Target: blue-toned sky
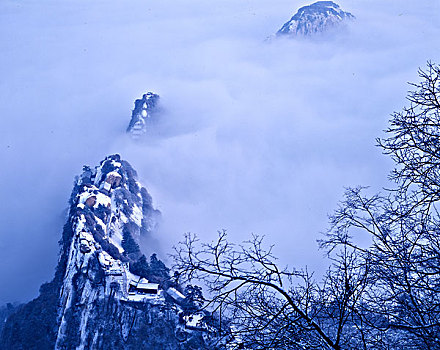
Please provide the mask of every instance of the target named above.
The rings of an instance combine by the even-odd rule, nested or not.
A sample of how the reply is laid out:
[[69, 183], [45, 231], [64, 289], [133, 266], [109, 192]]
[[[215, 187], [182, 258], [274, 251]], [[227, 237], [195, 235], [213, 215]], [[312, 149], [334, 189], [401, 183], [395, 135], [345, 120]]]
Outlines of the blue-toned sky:
[[[26, 300], [36, 296], [40, 284], [51, 279], [57, 260], [58, 244], [74, 176], [80, 172], [83, 164], [94, 165], [109, 153], [119, 153], [135, 167], [163, 215], [163, 221], [155, 242], [144, 246], [147, 253], [158, 249], [163, 259], [184, 232], [195, 232], [205, 239], [212, 239], [218, 229], [227, 228], [232, 240], [245, 240], [253, 233], [265, 234], [267, 243], [274, 244], [282, 263], [322, 271], [326, 263], [315, 241], [327, 226], [327, 218], [342, 197], [344, 186], [363, 184], [378, 190], [384, 185], [392, 164], [375, 146], [375, 137], [381, 136], [390, 114], [406, 105], [407, 82], [417, 81], [417, 69], [429, 60], [440, 62], [440, 0], [346, 0], [338, 2], [342, 8], [353, 13], [358, 19], [334, 37], [315, 40], [266, 40], [306, 2], [291, 0], [201, 0], [65, 1], [3, 0], [0, 5], [0, 303]], [[159, 92], [164, 113], [149, 142], [134, 145], [124, 132], [130, 117], [133, 101], [149, 90]]]

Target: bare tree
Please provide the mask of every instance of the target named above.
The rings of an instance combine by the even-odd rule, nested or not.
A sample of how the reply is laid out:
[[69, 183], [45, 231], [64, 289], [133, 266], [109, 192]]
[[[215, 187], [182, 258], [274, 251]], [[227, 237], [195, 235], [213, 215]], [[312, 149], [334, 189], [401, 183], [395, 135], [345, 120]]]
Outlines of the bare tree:
[[426, 70], [419, 69], [420, 83], [410, 84], [414, 89], [408, 93], [407, 99], [411, 103], [400, 112], [395, 112], [390, 121], [390, 126], [386, 131], [388, 138], [378, 139], [378, 145], [383, 149], [384, 153], [390, 155], [397, 165], [390, 177], [399, 185], [399, 191], [415, 191], [421, 195], [421, 200], [437, 200], [440, 189], [440, 152], [440, 66], [428, 62]]
[[208, 290], [208, 303], [204, 306], [218, 312], [221, 320], [227, 320], [228, 328], [236, 339], [241, 339], [245, 347], [251, 349], [342, 349], [341, 345], [346, 341], [343, 334], [351, 315], [350, 307], [355, 303], [361, 288], [360, 278], [354, 269], [354, 253], [346, 253], [338, 263], [340, 265], [336, 272], [330, 272], [322, 288], [314, 282], [311, 275], [306, 271], [282, 269], [278, 266], [270, 248], [264, 250], [261, 237], [255, 236], [249, 241], [241, 245], [236, 245], [228, 241], [226, 232], [222, 231], [215, 242], [208, 244], [199, 242], [194, 235], [187, 234], [184, 241], [176, 248], [174, 256], [176, 264], [174, 268], [183, 272], [188, 281], [203, 281]]
[[[249, 349], [375, 349], [379, 350], [428, 349], [440, 349], [440, 217], [437, 208], [440, 190], [440, 67], [428, 62], [427, 71], [419, 70], [421, 80], [408, 95], [410, 106], [392, 115], [386, 138], [378, 140], [378, 144], [397, 164], [390, 177], [396, 184], [394, 189], [385, 190], [384, 194], [366, 195], [367, 189], [361, 187], [347, 189], [345, 198], [330, 219], [330, 228], [319, 244], [330, 258], [330, 267], [321, 282], [317, 283], [306, 270], [280, 269], [270, 249], [264, 249], [261, 238], [257, 236], [239, 246], [228, 242], [225, 232], [220, 232], [218, 240], [209, 244], [199, 243], [195, 236], [188, 234], [175, 251], [176, 268], [190, 281], [195, 280], [203, 281], [208, 290], [207, 307], [217, 311], [221, 320], [228, 322], [228, 329]], [[356, 237], [365, 233], [370, 243], [362, 245]]]
[[[372, 337], [367, 348], [376, 348], [373, 341], [378, 337], [388, 346], [397, 346], [394, 339], [405, 339], [404, 349], [436, 349], [440, 347], [438, 335], [440, 331], [440, 275], [438, 230], [425, 208], [414, 209], [406, 203], [400, 203], [400, 195], [365, 197], [361, 188], [347, 190], [345, 201], [331, 218], [333, 225], [322, 245], [330, 250], [349, 249], [356, 252], [360, 263], [367, 267], [366, 272], [367, 280], [358, 307], [359, 320]], [[371, 237], [372, 243], [367, 248], [357, 244], [349, 232], [362, 230]]]
[[[440, 349], [440, 241], [439, 237], [440, 217], [437, 209], [440, 191], [440, 67], [428, 62], [427, 71], [419, 70], [421, 82], [417, 84], [411, 84], [415, 89], [408, 94], [410, 106], [392, 115], [386, 139], [378, 139], [378, 144], [396, 163], [390, 177], [398, 186], [394, 189], [385, 191], [383, 195], [366, 196], [364, 188], [347, 189], [345, 200], [331, 218], [331, 227], [325, 240], [321, 242], [323, 246], [331, 251], [344, 247], [354, 250], [365, 263], [370, 265], [368, 277], [372, 282], [366, 288], [362, 298], [365, 308], [363, 315], [383, 315], [381, 321], [368, 324], [368, 320], [364, 320], [367, 328], [374, 329], [374, 333], [389, 342], [398, 337], [405, 339], [405, 348], [424, 349]], [[353, 232], [366, 232], [373, 242], [370, 246], [362, 247], [355, 243]]]

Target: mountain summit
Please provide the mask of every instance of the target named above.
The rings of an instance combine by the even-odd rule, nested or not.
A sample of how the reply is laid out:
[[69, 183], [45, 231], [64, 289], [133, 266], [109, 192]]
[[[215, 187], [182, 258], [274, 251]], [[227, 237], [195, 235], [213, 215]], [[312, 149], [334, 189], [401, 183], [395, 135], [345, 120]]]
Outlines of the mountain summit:
[[106, 157], [98, 166], [93, 168], [85, 166], [81, 175], [76, 178], [70, 200], [69, 215], [61, 237], [59, 260], [53, 281], [41, 285], [39, 296], [28, 303], [20, 306], [11, 314], [7, 316], [0, 339], [0, 349], [32, 350], [51, 349], [62, 350], [81, 349], [119, 349], [123, 350], [154, 349], [172, 350], [177, 349], [217, 349], [218, 337], [210, 337], [219, 329], [213, 316], [201, 308], [201, 287], [188, 285], [184, 289], [178, 282], [178, 274], [171, 276], [170, 270], [153, 254], [149, 260], [140, 251], [141, 238], [149, 239], [154, 233], [161, 213], [152, 206], [152, 198], [144, 187], [138, 182], [136, 171], [117, 154]]
[[298, 36], [310, 36], [328, 31], [329, 29], [337, 27], [343, 22], [347, 20], [351, 20], [355, 18], [351, 13], [345, 12], [335, 3], [331, 1], [319, 1], [308, 6], [301, 7], [295, 15], [287, 22], [283, 25], [281, 29], [277, 32], [277, 36], [287, 35], [295, 37]]

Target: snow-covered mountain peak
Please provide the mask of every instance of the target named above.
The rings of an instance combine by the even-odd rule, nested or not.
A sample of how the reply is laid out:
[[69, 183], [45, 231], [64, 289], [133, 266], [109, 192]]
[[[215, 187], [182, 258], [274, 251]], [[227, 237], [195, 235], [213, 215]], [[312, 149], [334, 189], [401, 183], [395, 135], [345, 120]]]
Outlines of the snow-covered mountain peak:
[[[142, 253], [140, 247], [141, 238], [154, 235], [160, 212], [154, 209], [151, 197], [138, 181], [136, 172], [127, 161], [116, 154], [107, 157], [96, 167], [84, 166], [82, 174], [76, 177], [70, 200], [69, 215], [60, 240], [60, 253], [54, 279], [43, 285], [37, 298], [22, 306], [6, 320], [0, 339], [0, 345], [4, 345], [4, 349], [26, 349], [85, 350], [112, 349], [131, 350], [146, 349], [183, 350], [196, 349], [219, 350], [216, 344], [224, 338], [217, 335], [219, 328], [211, 314], [201, 308], [165, 265], [154, 253], [148, 260]], [[148, 110], [150, 100], [145, 96], [140, 108], [146, 103]]]
[[339, 25], [346, 20], [351, 20], [355, 18], [351, 13], [345, 12], [335, 3], [331, 1], [319, 1], [307, 6], [301, 7], [295, 15], [287, 22], [283, 26], [277, 33], [278, 36], [282, 35], [297, 36], [309, 36], [324, 32]]

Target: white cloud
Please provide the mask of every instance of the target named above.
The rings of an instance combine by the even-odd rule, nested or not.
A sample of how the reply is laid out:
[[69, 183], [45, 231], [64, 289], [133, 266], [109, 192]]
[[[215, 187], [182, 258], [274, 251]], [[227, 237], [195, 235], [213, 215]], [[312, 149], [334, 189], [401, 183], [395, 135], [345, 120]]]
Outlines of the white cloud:
[[[275, 243], [283, 261], [320, 268], [323, 263], [314, 241], [326, 227], [326, 218], [341, 197], [343, 186], [362, 184], [379, 187], [384, 184], [391, 163], [374, 146], [374, 140], [386, 126], [389, 113], [405, 105], [406, 82], [417, 80], [417, 67], [439, 57], [438, 39], [440, 30], [436, 17], [440, 6], [433, 1], [345, 1], [340, 3], [342, 8], [355, 14], [358, 20], [337, 38], [308, 42], [287, 40], [263, 41], [284, 23], [303, 2], [250, 0], [182, 1], [163, 0], [158, 2], [136, 0], [127, 2], [88, 1], [2, 2], [0, 10], [0, 70], [0, 111], [2, 118], [0, 153], [2, 163], [0, 196], [1, 201], [0, 258], [0, 276], [11, 281], [0, 288], [0, 302], [35, 295], [40, 283], [51, 278], [63, 219], [60, 215], [70, 193], [73, 176], [86, 164], [94, 165], [108, 153], [118, 152], [136, 168], [164, 217], [159, 239], [165, 252], [187, 231], [196, 232], [206, 239], [213, 237], [217, 229], [226, 228], [236, 240], [246, 239], [251, 232], [266, 234], [268, 243]], [[134, 100], [148, 90], [160, 93], [165, 112], [149, 141], [142, 145], [134, 144], [123, 135]], [[24, 280], [32, 287], [23, 292]]]

